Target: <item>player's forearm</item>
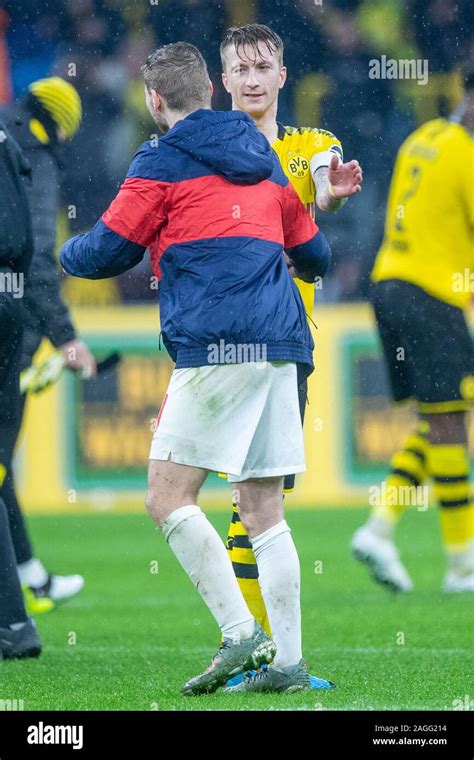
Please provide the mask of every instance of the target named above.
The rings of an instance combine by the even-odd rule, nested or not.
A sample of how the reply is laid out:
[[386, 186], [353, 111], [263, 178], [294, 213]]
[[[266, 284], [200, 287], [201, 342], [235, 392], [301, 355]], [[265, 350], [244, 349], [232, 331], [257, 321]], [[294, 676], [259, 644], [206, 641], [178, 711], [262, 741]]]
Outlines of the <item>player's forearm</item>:
[[316, 203], [318, 208], [324, 211], [336, 211], [343, 206], [347, 199], [348, 198], [336, 198], [331, 190], [328, 174], [328, 167], [319, 167], [314, 174], [314, 179], [316, 187]]

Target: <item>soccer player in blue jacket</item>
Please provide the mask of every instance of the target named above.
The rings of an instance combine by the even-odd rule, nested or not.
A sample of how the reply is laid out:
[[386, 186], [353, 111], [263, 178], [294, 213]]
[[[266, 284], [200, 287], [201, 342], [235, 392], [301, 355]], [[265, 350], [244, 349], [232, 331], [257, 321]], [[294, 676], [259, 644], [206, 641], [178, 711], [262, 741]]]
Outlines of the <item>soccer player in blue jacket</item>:
[[[310, 689], [309, 673], [302, 657], [299, 559], [283, 512], [282, 481], [286, 474], [304, 471], [305, 466], [296, 377], [297, 363], [309, 374], [313, 370], [312, 341], [301, 297], [288, 270], [288, 261], [301, 278], [311, 282], [326, 272], [330, 257], [329, 245], [293, 190], [269, 144], [247, 115], [239, 111], [213, 112], [210, 107], [212, 89], [203, 57], [194, 46], [179, 42], [156, 50], [143, 67], [147, 105], [157, 125], [168, 132], [158, 142], [148, 141], [138, 150], [118, 195], [90, 233], [68, 240], [61, 252], [62, 266], [71, 275], [95, 279], [114, 276], [135, 266], [149, 247], [153, 268], [160, 281], [160, 313], [164, 343], [176, 366], [160, 411], [151, 446], [146, 507], [217, 622], [224, 642], [208, 669], [183, 684], [182, 694], [212, 693], [232, 675], [274, 661], [261, 675], [262, 690], [283, 692]], [[199, 490], [210, 471], [226, 472], [239, 493], [240, 516], [252, 543], [274, 640], [270, 639], [251, 614], [239, 588], [223, 542], [197, 504]]]

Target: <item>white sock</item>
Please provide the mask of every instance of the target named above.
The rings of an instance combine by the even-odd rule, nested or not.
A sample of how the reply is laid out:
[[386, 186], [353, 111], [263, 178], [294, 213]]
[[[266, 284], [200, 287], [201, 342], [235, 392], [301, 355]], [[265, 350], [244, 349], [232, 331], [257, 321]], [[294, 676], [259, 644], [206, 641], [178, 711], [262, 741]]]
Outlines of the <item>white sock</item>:
[[375, 535], [380, 538], [393, 541], [394, 535], [395, 524], [389, 520], [379, 515], [375, 516], [371, 516], [365, 526]]
[[281, 670], [298, 664], [302, 658], [300, 588], [300, 566], [296, 548], [291, 536], [291, 530], [284, 520], [251, 540], [258, 567], [259, 581], [277, 651], [273, 664], [276, 669]]
[[474, 571], [474, 541], [471, 541], [467, 549], [461, 552], [447, 552], [447, 558], [448, 570], [453, 571], [456, 575], [461, 576], [471, 575]]
[[48, 573], [39, 559], [33, 556], [31, 559], [17, 566], [20, 582], [32, 587], [39, 587], [44, 585], [48, 579]]
[[161, 527], [165, 537], [179, 562], [188, 575], [216, 620], [224, 637], [236, 640], [250, 637], [254, 633], [255, 621], [242, 595], [226, 549], [218, 534], [199, 507], [195, 505], [188, 505], [175, 510], [166, 518]]

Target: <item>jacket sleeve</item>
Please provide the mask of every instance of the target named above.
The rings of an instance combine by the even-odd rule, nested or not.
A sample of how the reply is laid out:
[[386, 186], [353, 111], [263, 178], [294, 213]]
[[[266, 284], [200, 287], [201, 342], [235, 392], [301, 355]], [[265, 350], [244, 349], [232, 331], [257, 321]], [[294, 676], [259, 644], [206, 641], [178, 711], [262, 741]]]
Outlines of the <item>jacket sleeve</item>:
[[166, 193], [167, 183], [152, 179], [145, 178], [150, 172], [146, 151], [141, 150], [136, 156], [122, 185], [118, 194], [101, 218], [90, 232], [75, 237], [66, 242], [60, 252], [61, 263], [65, 271], [74, 276], [92, 279], [101, 279], [116, 276], [132, 268], [141, 261], [146, 249], [157, 236], [166, 218]]
[[53, 345], [57, 347], [74, 339], [76, 335], [71, 319], [69, 311], [61, 296], [59, 274], [56, 261], [53, 252], [44, 250], [40, 251], [35, 249], [30, 268], [28, 287], [25, 291], [24, 300], [24, 305], [28, 315], [27, 320], [28, 327], [40, 336], [48, 338]]
[[283, 226], [285, 250], [289, 258], [295, 266], [301, 279], [311, 282], [318, 276], [324, 276], [329, 266], [331, 258], [331, 252], [330, 247], [324, 235], [319, 229], [302, 203], [292, 185], [288, 183], [283, 189]]
[[326, 273], [329, 267], [331, 259], [331, 250], [328, 242], [324, 234], [319, 230], [314, 236], [304, 243], [286, 250], [289, 258], [293, 263], [298, 273], [298, 277], [308, 282], [314, 282], [316, 277], [323, 277]]
[[24, 302], [27, 314], [26, 321], [28, 329], [35, 333], [39, 339], [46, 336], [56, 347], [76, 338], [68, 308], [61, 297], [58, 267], [54, 252], [56, 240], [56, 218], [58, 203], [58, 186], [59, 178], [56, 162], [47, 149], [31, 149], [27, 154], [32, 166], [32, 180], [28, 195], [31, 211], [34, 241], [34, 251], [30, 267], [28, 286], [25, 291]]

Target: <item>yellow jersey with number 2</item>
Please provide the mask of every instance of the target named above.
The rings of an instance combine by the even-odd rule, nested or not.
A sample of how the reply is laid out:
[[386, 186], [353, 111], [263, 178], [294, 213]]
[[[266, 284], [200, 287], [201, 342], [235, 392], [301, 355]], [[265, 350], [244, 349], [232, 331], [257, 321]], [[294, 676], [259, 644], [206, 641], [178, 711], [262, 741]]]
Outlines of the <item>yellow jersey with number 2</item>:
[[440, 300], [463, 309], [471, 298], [470, 273], [474, 266], [474, 138], [461, 124], [439, 118], [426, 123], [408, 137], [399, 150], [390, 187], [383, 242], [376, 259], [372, 275], [372, 280], [400, 279], [416, 285]]
[[[332, 155], [336, 153], [343, 161], [343, 154], [341, 142], [330, 132], [316, 128], [283, 126], [278, 124], [278, 136], [272, 146], [277, 154], [284, 172], [293, 186], [303, 204], [315, 220], [315, 194], [316, 190], [313, 175], [317, 168], [328, 166]], [[307, 314], [311, 316], [314, 303], [314, 284], [294, 279], [300, 291]]]

